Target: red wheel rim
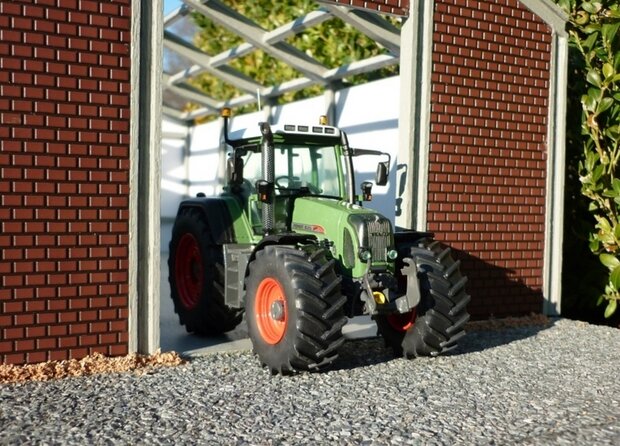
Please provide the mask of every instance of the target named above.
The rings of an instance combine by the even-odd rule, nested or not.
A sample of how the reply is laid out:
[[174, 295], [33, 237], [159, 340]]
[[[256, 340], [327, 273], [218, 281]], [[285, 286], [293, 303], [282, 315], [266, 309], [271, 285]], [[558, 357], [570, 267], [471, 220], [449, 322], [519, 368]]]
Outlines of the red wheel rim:
[[175, 277], [176, 285], [180, 301], [186, 309], [191, 309], [197, 306], [202, 292], [204, 276], [204, 271], [202, 259], [197, 239], [191, 233], [187, 233], [182, 236], [176, 249], [175, 262]]
[[414, 308], [412, 311], [405, 313], [399, 314], [399, 313], [387, 315], [387, 321], [391, 327], [395, 330], [399, 332], [405, 332], [411, 328], [414, 324], [416, 317], [416, 311]]
[[262, 338], [267, 344], [274, 345], [281, 341], [284, 336], [286, 330], [288, 317], [284, 292], [279, 282], [272, 278], [268, 277], [261, 281], [256, 292], [255, 307], [255, 313], [258, 330]]

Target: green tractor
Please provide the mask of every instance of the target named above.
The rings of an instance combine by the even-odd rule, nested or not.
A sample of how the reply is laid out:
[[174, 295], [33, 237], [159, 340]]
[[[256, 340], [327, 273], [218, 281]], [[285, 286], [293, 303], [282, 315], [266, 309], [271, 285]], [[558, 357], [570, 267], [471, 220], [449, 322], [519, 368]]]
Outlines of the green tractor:
[[229, 150], [224, 191], [215, 198], [201, 194], [180, 204], [170, 241], [169, 278], [175, 311], [188, 331], [214, 336], [233, 329], [246, 317], [248, 332], [259, 360], [274, 373], [288, 374], [303, 370], [321, 370], [333, 363], [344, 340], [342, 330], [348, 318], [364, 314], [371, 315], [387, 345], [399, 356], [437, 355], [455, 347], [469, 318], [466, 308], [470, 298], [465, 289], [466, 278], [459, 272], [459, 262], [452, 259], [450, 250], [432, 239], [432, 234], [410, 230], [394, 230], [390, 220], [361, 204], [372, 199], [372, 182], [362, 182], [360, 195], [355, 192], [353, 158], [366, 155], [388, 157], [378, 164], [375, 184], [387, 185], [389, 155], [379, 151], [350, 148], [345, 132], [322, 121], [319, 125], [288, 124], [272, 127], [263, 121], [256, 129], [246, 129], [238, 135], [228, 135], [228, 113], [223, 113], [225, 141]]

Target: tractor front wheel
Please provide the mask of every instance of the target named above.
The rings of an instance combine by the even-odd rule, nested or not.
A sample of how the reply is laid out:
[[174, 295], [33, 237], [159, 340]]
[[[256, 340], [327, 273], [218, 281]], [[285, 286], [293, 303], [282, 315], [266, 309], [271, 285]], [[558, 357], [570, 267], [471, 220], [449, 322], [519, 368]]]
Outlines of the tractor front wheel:
[[320, 370], [330, 365], [337, 357], [337, 350], [344, 341], [341, 327], [347, 322], [342, 309], [346, 299], [340, 292], [340, 278], [335, 274], [334, 261], [326, 259], [324, 250], [317, 248], [305, 250], [290, 246], [270, 245], [256, 253], [256, 258], [249, 264], [249, 274], [246, 280], [246, 317], [249, 335], [260, 361], [269, 368], [272, 373], [290, 374], [303, 370]]
[[421, 295], [421, 300], [418, 306], [410, 312], [403, 314], [381, 315], [375, 317], [379, 334], [384, 338], [386, 345], [392, 348], [396, 355], [409, 358], [420, 356], [435, 356], [455, 348], [459, 339], [465, 334], [463, 327], [470, 317], [465, 308], [471, 298], [465, 291], [466, 278], [461, 275], [459, 269], [460, 262], [452, 260], [449, 248], [443, 247], [436, 241], [427, 238], [419, 240], [416, 245], [399, 250], [399, 263], [397, 269], [403, 267], [402, 258], [412, 258], [417, 268]]

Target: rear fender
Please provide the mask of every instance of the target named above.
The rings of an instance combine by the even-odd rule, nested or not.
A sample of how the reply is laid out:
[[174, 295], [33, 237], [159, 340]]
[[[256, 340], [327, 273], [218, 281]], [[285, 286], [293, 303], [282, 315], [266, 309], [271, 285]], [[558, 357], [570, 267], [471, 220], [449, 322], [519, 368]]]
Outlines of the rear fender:
[[405, 244], [409, 245], [423, 238], [431, 238], [435, 235], [430, 232], [424, 232], [412, 230], [404, 229], [398, 229], [394, 233], [394, 238], [395, 244], [397, 248]]
[[179, 206], [178, 215], [184, 210], [190, 208], [199, 210], [203, 215], [208, 224], [210, 237], [212, 243], [220, 245], [231, 243], [235, 243], [236, 239], [233, 222], [227, 205], [224, 200], [217, 198], [198, 197], [182, 201]]
[[256, 246], [250, 257], [249, 262], [253, 261], [258, 251], [262, 250], [265, 246], [272, 245], [290, 245], [294, 246], [300, 244], [313, 244], [317, 243], [317, 238], [313, 235], [290, 233], [283, 233], [281, 234], [275, 234], [264, 237]]

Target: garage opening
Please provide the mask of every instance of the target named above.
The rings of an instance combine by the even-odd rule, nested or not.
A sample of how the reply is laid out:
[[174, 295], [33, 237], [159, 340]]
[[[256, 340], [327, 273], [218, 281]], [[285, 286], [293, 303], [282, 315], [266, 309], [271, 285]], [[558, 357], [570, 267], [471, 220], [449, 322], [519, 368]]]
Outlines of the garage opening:
[[[248, 345], [246, 328], [243, 322], [234, 330], [218, 337], [205, 337], [187, 333], [175, 313], [170, 295], [168, 263], [169, 246], [173, 223], [181, 200], [201, 194], [209, 196], [220, 193], [224, 184], [226, 148], [223, 144], [221, 109], [232, 108], [231, 131], [258, 127], [258, 122], [305, 124], [318, 123], [319, 116], [326, 115], [330, 124], [345, 129], [353, 146], [390, 152], [392, 162], [388, 187], [374, 187], [372, 206], [394, 222], [395, 215], [396, 169], [394, 162], [398, 145], [400, 18], [328, 3], [301, 2], [296, 14], [274, 10], [264, 13], [254, 11], [250, 2], [230, 2], [185, 0], [183, 5], [164, 18], [162, 160], [161, 196], [160, 327], [160, 343], [162, 350], [190, 352]], [[356, 184], [373, 179], [377, 160], [362, 160], [356, 166]], [[359, 320], [345, 327], [350, 336], [373, 336], [377, 329], [366, 320]], [[247, 70], [248, 65], [256, 65], [255, 70]]]

